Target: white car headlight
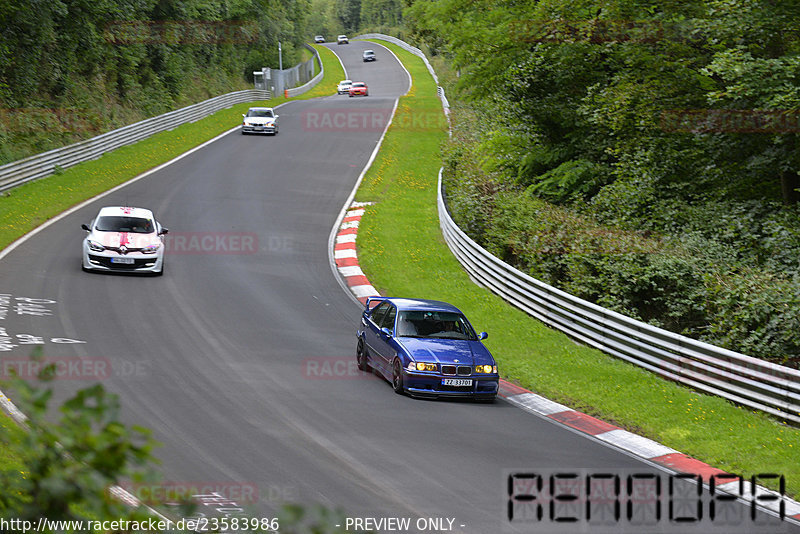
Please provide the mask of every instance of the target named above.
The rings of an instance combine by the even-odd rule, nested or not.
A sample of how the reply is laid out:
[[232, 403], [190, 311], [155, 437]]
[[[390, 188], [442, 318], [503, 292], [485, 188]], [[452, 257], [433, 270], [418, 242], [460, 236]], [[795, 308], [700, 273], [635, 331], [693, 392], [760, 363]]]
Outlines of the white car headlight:
[[88, 239], [87, 244], [90, 250], [99, 252], [103, 252], [106, 248], [104, 246], [98, 243]]
[[149, 245], [147, 246], [142, 248], [141, 251], [142, 254], [152, 254], [158, 251], [162, 244], [158, 243], [156, 244]]

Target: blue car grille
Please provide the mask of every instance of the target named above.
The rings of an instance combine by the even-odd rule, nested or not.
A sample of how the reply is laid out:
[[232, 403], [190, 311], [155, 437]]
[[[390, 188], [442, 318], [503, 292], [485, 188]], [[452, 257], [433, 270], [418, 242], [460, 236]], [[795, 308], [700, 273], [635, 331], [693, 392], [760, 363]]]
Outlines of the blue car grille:
[[470, 376], [472, 373], [472, 367], [468, 366], [442, 365], [442, 374], [449, 375], [453, 375]]

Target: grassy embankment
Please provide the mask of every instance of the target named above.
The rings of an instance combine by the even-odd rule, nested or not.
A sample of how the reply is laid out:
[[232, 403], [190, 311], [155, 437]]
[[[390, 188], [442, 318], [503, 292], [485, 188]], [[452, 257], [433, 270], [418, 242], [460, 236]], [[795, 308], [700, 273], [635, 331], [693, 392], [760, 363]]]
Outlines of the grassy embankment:
[[796, 497], [800, 492], [800, 431], [759, 413], [737, 407], [720, 398], [700, 394], [657, 377], [632, 365], [576, 343], [564, 335], [543, 325], [484, 289], [474, 285], [444, 243], [439, 227], [436, 200], [437, 173], [441, 163], [439, 146], [447, 136], [434, 82], [421, 59], [391, 44], [381, 42], [395, 52], [411, 73], [415, 84], [408, 95], [400, 99], [396, 115], [379, 154], [360, 187], [355, 200], [377, 202], [368, 208], [360, 226], [358, 248], [360, 264], [374, 286], [383, 294], [438, 299], [452, 302], [466, 313], [477, 329], [491, 332], [486, 344], [498, 359], [502, 376], [549, 398], [639, 433], [726, 471], [749, 476], [760, 473], [785, 474], [788, 491]]

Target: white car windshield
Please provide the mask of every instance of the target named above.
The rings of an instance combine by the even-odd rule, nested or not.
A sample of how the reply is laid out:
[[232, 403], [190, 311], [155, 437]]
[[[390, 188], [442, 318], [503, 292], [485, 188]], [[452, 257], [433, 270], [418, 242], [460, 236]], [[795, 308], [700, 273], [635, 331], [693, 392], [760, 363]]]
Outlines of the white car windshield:
[[436, 338], [470, 340], [478, 339], [474, 331], [464, 316], [455, 312], [435, 311], [400, 311], [397, 320], [397, 337]]
[[270, 110], [256, 110], [250, 109], [247, 114], [247, 117], [262, 117], [271, 118], [274, 116], [272, 111]]
[[118, 216], [101, 216], [98, 220], [94, 230], [108, 232], [152, 233], [154, 230], [154, 226], [152, 221], [148, 219], [138, 217]]

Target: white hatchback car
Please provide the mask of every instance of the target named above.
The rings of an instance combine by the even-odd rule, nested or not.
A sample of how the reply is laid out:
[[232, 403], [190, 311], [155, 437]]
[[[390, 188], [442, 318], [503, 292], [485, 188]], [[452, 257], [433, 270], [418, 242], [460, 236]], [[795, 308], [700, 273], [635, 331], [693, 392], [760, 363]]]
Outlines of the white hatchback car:
[[337, 93], [341, 95], [342, 94], [349, 94], [349, 89], [353, 82], [350, 80], [344, 80], [340, 81], [337, 87]]
[[108, 271], [146, 273], [161, 275], [164, 271], [164, 244], [161, 237], [169, 232], [158, 223], [150, 210], [137, 207], [103, 207], [92, 222], [81, 226], [88, 234], [83, 241], [82, 269], [86, 271]]
[[278, 135], [278, 115], [274, 113], [273, 108], [263, 107], [254, 107], [249, 109], [247, 113], [243, 115], [243, 121], [241, 129], [241, 134], [256, 133], [261, 133], [273, 135]]

